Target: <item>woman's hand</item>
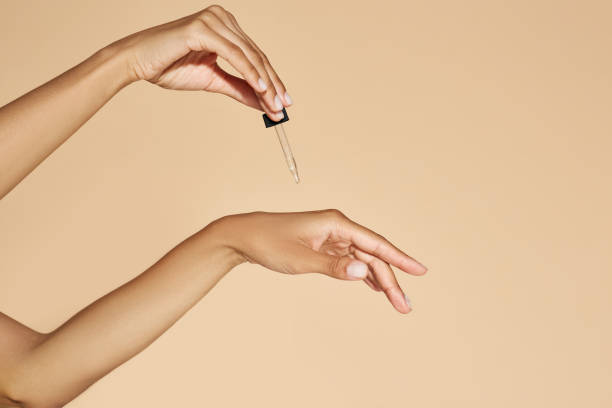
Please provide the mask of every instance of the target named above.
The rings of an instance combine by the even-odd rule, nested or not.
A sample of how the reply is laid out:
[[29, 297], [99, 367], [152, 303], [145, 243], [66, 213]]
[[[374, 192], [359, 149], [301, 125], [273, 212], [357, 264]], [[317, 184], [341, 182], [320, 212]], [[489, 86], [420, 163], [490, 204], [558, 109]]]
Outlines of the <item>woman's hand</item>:
[[[66, 140], [120, 90], [132, 82], [143, 79], [166, 88], [188, 90], [204, 90], [225, 94], [247, 105], [266, 112], [274, 120], [281, 120], [281, 110], [292, 103], [282, 82], [264, 54], [242, 30], [232, 15], [219, 6], [212, 6], [202, 11], [175, 21], [145, 30], [122, 39], [97, 52], [83, 62], [43, 85], [0, 108], [0, 199], [6, 194], [52, 152]], [[227, 60], [244, 78], [238, 78], [222, 70], [216, 63], [217, 56]]]
[[[282, 119], [281, 109], [292, 103], [284, 85], [264, 53], [241, 28], [233, 15], [218, 5], [213, 5], [199, 12], [172, 22], [151, 28], [132, 35], [115, 43], [127, 51], [130, 69], [133, 74], [132, 80], [146, 80], [165, 88], [181, 90], [203, 90], [225, 94], [247, 105], [266, 112], [272, 119]], [[238, 78], [221, 69], [216, 62], [217, 56], [223, 58], [244, 77]]]
[[401, 251], [380, 235], [352, 221], [337, 210], [325, 210], [312, 212], [294, 213], [266, 213], [260, 212], [228, 216], [218, 220], [205, 229], [217, 235], [223, 244], [233, 249], [243, 256], [245, 261], [256, 263], [275, 271], [288, 274], [321, 273], [335, 278], [347, 280], [362, 280], [373, 290], [384, 292], [391, 303], [399, 312], [408, 313], [411, 309], [410, 303], [402, 291], [390, 266], [390, 264], [412, 275], [422, 275], [428, 269]]
[[[49, 334], [36, 333], [0, 313], [0, 328], [8, 332], [1, 354], [11, 358], [0, 359], [0, 401], [17, 401], [28, 407], [63, 406], [100, 378], [148, 346], [206, 294], [232, 268], [246, 261], [257, 263], [273, 270], [289, 274], [321, 273], [340, 279], [365, 281], [373, 290], [383, 290], [395, 308], [402, 313], [410, 312], [410, 308], [389, 265], [393, 265], [412, 275], [422, 275], [427, 269], [399, 250], [379, 235], [353, 222], [336, 210], [298, 213], [255, 213], [227, 216], [216, 221], [177, 246], [143, 273], [92, 303]], [[83, 356], [87, 356], [87, 363], [83, 365]]]

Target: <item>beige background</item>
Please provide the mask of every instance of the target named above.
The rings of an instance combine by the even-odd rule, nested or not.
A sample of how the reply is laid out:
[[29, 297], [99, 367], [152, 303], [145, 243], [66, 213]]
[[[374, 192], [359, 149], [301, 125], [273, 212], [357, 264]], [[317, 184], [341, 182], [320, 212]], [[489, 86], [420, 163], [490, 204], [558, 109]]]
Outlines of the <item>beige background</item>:
[[[288, 407], [603, 407], [612, 405], [612, 309], [611, 192], [612, 27], [610, 1], [374, 1], [234, 1], [222, 2], [263, 47], [283, 77], [295, 101], [287, 128], [303, 179], [299, 186], [292, 183], [273, 131], [264, 128], [259, 114], [219, 95], [166, 91], [142, 82], [123, 91], [0, 203], [0, 310], [40, 330], [50, 330], [85, 305], [144, 270], [179, 241], [221, 215], [255, 210], [294, 211], [334, 207], [380, 232], [430, 267], [430, 273], [422, 278], [399, 276], [416, 309], [404, 317], [364, 285], [339, 282], [319, 276], [285, 277], [254, 266], [241, 266], [157, 342], [72, 402], [71, 407], [141, 406]], [[0, 105], [72, 66], [106, 44], [131, 32], [191, 13], [209, 4], [196, 1], [2, 1], [0, 8]]]

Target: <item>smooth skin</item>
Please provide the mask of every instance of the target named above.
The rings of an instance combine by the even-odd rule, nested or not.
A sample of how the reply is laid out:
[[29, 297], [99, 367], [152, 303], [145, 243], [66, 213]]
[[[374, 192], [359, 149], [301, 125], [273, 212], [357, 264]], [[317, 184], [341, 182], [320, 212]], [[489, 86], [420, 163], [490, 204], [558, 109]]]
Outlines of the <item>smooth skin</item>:
[[[288, 107], [293, 103], [283, 83], [263, 52], [239, 26], [234, 16], [219, 6], [215, 5], [195, 14], [133, 34], [104, 48], [80, 64], [47, 83], [12, 102], [0, 109], [0, 198], [5, 195], [50, 154], [88, 120], [109, 100], [122, 89], [133, 82], [145, 80], [164, 88], [180, 90], [203, 90], [227, 95], [248, 106], [264, 111], [273, 119], [281, 120], [283, 107]], [[242, 78], [234, 76], [221, 69], [215, 62], [218, 57], [223, 58], [241, 74]]]
[[[63, 406], [99, 379], [147, 347], [201, 299], [230, 270], [245, 262], [255, 263], [275, 271], [289, 274], [320, 273], [342, 280], [363, 281], [374, 290], [383, 291], [392, 305], [401, 313], [409, 313], [410, 307], [390, 265], [412, 275], [422, 275], [426, 268], [374, 232], [352, 221], [336, 209], [298, 213], [252, 213], [227, 216], [215, 221], [177, 246], [143, 273], [89, 305], [52, 332], [40, 334], [0, 312], [0, 406], [42, 408]], [[129, 36], [100, 51], [76, 67], [0, 109], [0, 197], [4, 196], [43, 160], [69, 137], [120, 89], [137, 80], [147, 80], [163, 87], [175, 89], [197, 89], [226, 94], [245, 104], [272, 114], [291, 104], [284, 86], [261, 51], [239, 27], [234, 17], [219, 6], [212, 6], [199, 13]], [[224, 72], [215, 64], [216, 55], [226, 59], [245, 77], [239, 79]]]

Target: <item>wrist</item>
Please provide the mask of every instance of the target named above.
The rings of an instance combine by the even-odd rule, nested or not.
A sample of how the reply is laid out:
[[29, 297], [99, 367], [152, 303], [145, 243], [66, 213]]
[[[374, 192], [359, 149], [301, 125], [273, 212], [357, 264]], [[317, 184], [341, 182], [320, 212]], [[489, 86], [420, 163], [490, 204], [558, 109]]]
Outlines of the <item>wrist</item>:
[[118, 42], [116, 42], [105, 47], [96, 52], [91, 58], [97, 62], [102, 72], [107, 73], [113, 79], [109, 82], [114, 89], [115, 93], [138, 79], [134, 77], [133, 71], [130, 66], [129, 50]]
[[232, 229], [228, 228], [226, 220], [227, 216], [215, 221], [185, 241], [184, 245], [189, 248], [196, 257], [208, 261], [212, 259], [219, 263], [228, 271], [241, 264], [247, 262], [247, 259], [237, 247], [233, 236]]

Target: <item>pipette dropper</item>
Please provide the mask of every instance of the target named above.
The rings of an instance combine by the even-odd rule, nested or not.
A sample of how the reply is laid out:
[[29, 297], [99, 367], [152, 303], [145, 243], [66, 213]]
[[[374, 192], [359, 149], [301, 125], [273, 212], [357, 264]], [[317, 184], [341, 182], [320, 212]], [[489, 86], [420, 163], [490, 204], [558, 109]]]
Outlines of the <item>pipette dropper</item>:
[[274, 127], [280, 144], [282, 149], [289, 169], [293, 176], [296, 183], [300, 181], [295, 160], [292, 153], [284, 128], [282, 124], [283, 123], [289, 120], [286, 110], [283, 108], [282, 112], [283, 114], [283, 118], [277, 122], [272, 120], [265, 114], [263, 116], [264, 122], [267, 128], [270, 127]]

